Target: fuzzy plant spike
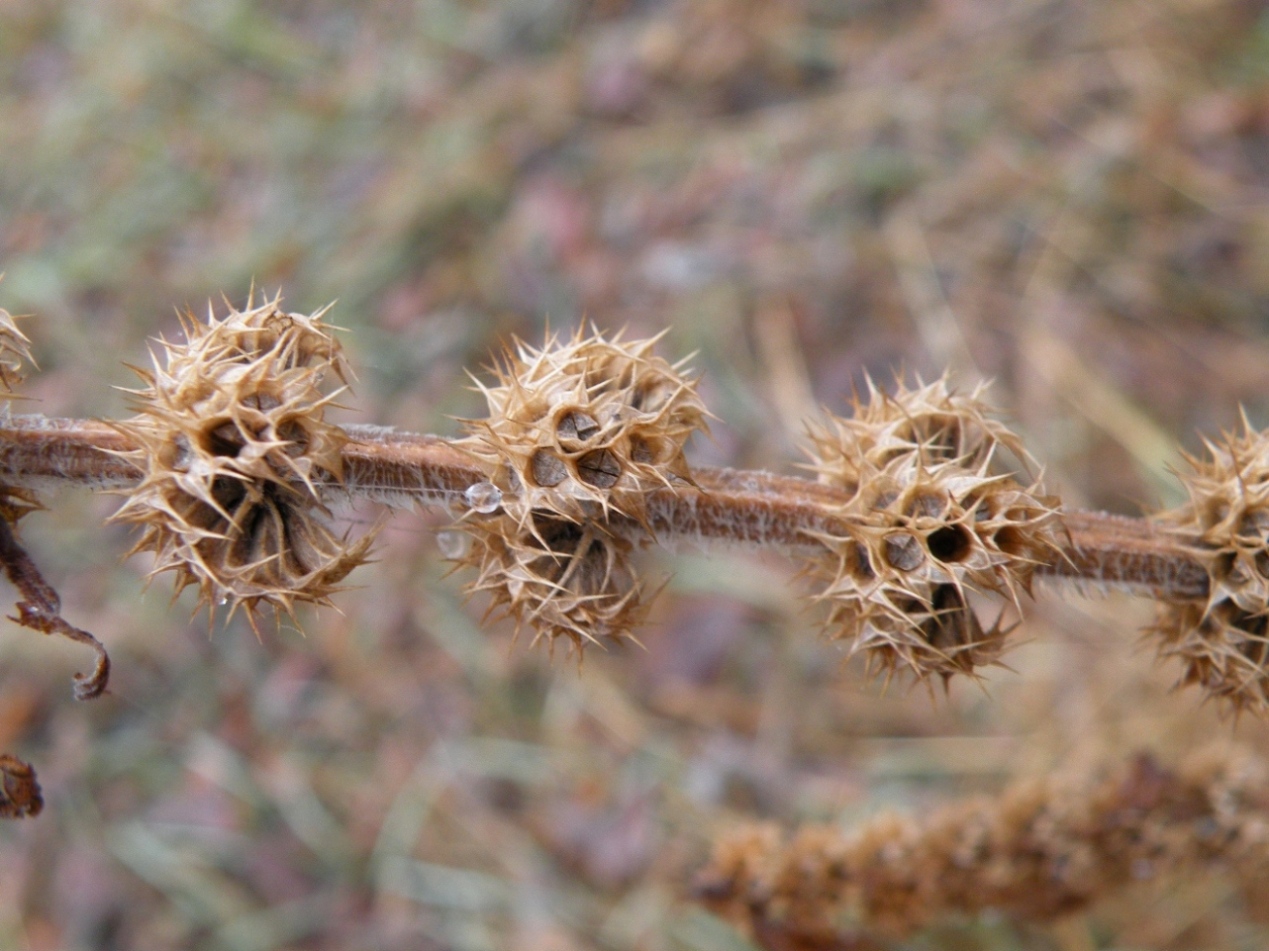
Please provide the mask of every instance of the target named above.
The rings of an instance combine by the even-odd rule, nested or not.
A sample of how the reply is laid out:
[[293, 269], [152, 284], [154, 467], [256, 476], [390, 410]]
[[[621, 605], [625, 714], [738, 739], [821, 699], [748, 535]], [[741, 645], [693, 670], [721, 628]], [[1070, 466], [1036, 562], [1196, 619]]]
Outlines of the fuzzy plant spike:
[[1021, 483], [1012, 472], [1000, 470], [1007, 454], [1024, 466], [1031, 464], [1017, 436], [992, 417], [979, 388], [969, 395], [956, 394], [945, 379], [884, 395], [869, 381], [866, 399], [856, 398], [852, 417], [831, 416], [809, 427], [811, 468], [819, 482], [845, 491], [850, 499], [836, 508], [846, 531], [817, 535], [829, 554], [806, 561], [817, 599], [828, 606], [826, 629], [831, 638], [849, 640], [852, 650], [888, 676], [906, 670], [921, 679], [937, 674], [944, 679], [998, 662], [1009, 630], [999, 622], [983, 626], [968, 603], [971, 591], [996, 596], [1018, 607], [1037, 567], [1059, 558], [1057, 502], [1034, 479]]
[[245, 608], [253, 623], [256, 610], [265, 604], [293, 618], [296, 602], [326, 603], [348, 573], [365, 561], [374, 531], [353, 541], [331, 528], [322, 486], [340, 482], [347, 434], [325, 418], [325, 410], [346, 388], [350, 373], [340, 347], [323, 320], [325, 309], [311, 315], [284, 313], [277, 297], [260, 304], [201, 321], [189, 314], [182, 317], [185, 343], [160, 342], [163, 357], [154, 356], [154, 370], [135, 369], [147, 386], [132, 393], [137, 416], [116, 426], [139, 447], [122, 454], [145, 474], [113, 519], [138, 525], [143, 532], [133, 551], [153, 551], [155, 560], [150, 576], [172, 571], [178, 592], [191, 584], [198, 588], [200, 605]]
[[696, 882], [697, 895], [759, 938], [766, 947], [838, 947], [871, 933], [901, 938], [949, 916], [990, 912], [1020, 921], [1045, 922], [1078, 911], [1144, 880], [1210, 869], [1225, 869], [1250, 899], [1262, 890], [1269, 863], [1267, 764], [1244, 750], [1206, 750], [1171, 771], [1146, 753], [1104, 776], [1017, 781], [996, 797], [978, 797], [950, 804], [920, 819], [882, 813], [849, 833], [838, 827], [805, 827], [786, 840], [772, 825], [739, 829], [720, 841]]

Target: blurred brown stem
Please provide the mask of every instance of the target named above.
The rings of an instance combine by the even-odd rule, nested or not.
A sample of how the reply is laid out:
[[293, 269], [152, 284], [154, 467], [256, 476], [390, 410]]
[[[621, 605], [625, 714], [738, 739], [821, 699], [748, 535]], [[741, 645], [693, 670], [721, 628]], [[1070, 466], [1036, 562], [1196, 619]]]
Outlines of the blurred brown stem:
[[[698, 488], [659, 489], [647, 499], [648, 523], [660, 539], [813, 553], [820, 548], [815, 535], [847, 535], [851, 525], [834, 511], [849, 499], [841, 490], [804, 479], [760, 472], [703, 467], [692, 469]], [[1062, 515], [1066, 533], [1060, 559], [1037, 569], [1041, 577], [1114, 588], [1170, 599], [1202, 599], [1208, 594], [1208, 577], [1199, 545], [1162, 530], [1149, 520], [1094, 512], [1069, 512]], [[104, 489], [124, 489], [136, 483], [141, 473], [121, 454], [137, 448], [130, 439], [106, 422], [14, 415], [0, 422], [0, 484], [35, 490], [69, 483]], [[404, 433], [377, 426], [346, 426], [349, 441], [343, 450], [343, 484], [336, 491], [393, 504], [464, 504], [463, 491], [486, 478], [476, 461], [441, 437]]]

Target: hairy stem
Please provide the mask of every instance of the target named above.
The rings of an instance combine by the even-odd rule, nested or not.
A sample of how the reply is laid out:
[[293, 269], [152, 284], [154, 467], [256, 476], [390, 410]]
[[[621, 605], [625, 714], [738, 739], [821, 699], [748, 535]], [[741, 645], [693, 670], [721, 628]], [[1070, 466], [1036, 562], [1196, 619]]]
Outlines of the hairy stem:
[[[662, 542], [686, 541], [812, 553], [820, 548], [815, 536], [846, 534], [850, 524], [834, 512], [850, 498], [841, 490], [804, 479], [761, 472], [702, 467], [691, 470], [697, 487], [666, 488], [650, 492], [647, 504], [648, 523]], [[1150, 520], [1093, 512], [1069, 512], [1062, 515], [1066, 532], [1061, 557], [1037, 570], [1042, 577], [1120, 589], [1170, 599], [1202, 599], [1208, 594], [1208, 577], [1200, 545], [1163, 530]], [[139, 473], [121, 454], [137, 448], [131, 439], [106, 422], [13, 415], [0, 421], [0, 485], [39, 490], [70, 483], [101, 489], [125, 489], [138, 481]], [[349, 441], [343, 450], [344, 482], [336, 491], [392, 504], [463, 505], [463, 491], [486, 478], [477, 461], [441, 437], [400, 432], [377, 426], [345, 426]]]

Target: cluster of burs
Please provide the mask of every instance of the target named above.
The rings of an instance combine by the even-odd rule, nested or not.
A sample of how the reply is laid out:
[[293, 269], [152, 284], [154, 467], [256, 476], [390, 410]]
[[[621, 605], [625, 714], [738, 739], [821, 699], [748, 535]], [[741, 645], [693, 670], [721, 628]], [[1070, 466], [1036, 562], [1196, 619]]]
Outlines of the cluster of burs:
[[[466, 435], [447, 443], [473, 477], [448, 497], [457, 517], [442, 539], [447, 554], [475, 572], [469, 587], [536, 637], [573, 648], [635, 636], [658, 586], [642, 580], [639, 549], [691, 535], [673, 522], [674, 503], [712, 491], [685, 460], [685, 444], [710, 418], [693, 375], [653, 353], [657, 339], [630, 340], [591, 329], [533, 346], [519, 341], [494, 365], [492, 381], [477, 384], [487, 403], [487, 416], [465, 421]], [[793, 546], [810, 599], [821, 603], [826, 630], [887, 675], [907, 671], [922, 679], [970, 673], [998, 659], [1035, 574], [1070, 559], [1073, 550], [1056, 498], [1045, 493], [1020, 439], [990, 415], [981, 391], [956, 392], [945, 378], [883, 392], [869, 381], [844, 417], [827, 413], [807, 426], [806, 464], [821, 488], [813, 503], [826, 530], [799, 526]], [[275, 299], [216, 318], [184, 318], [185, 343], [164, 342], [134, 399], [138, 415], [114, 426], [135, 446], [125, 455], [142, 475], [115, 518], [141, 526], [138, 548], [155, 554], [154, 573], [174, 572], [178, 588], [194, 585], [205, 604], [244, 608], [252, 618], [262, 606], [292, 616], [297, 602], [326, 603], [351, 570], [368, 559], [374, 530], [354, 539], [335, 528], [327, 500], [341, 484], [350, 434], [324, 417], [352, 374], [324, 316], [284, 313]], [[1165, 653], [1181, 658], [1184, 679], [1240, 709], [1269, 707], [1265, 673], [1269, 641], [1269, 451], [1264, 437], [1248, 428], [1215, 444], [1186, 480], [1190, 503], [1153, 521], [1207, 572], [1206, 598], [1165, 603], [1154, 631]], [[24, 356], [13, 348], [0, 369], [7, 383]]]
[[[653, 342], [579, 335], [537, 349], [521, 344], [500, 363], [496, 385], [483, 386], [489, 418], [468, 422], [469, 436], [458, 444], [480, 459], [490, 481], [473, 489], [476, 502], [460, 524], [474, 541], [461, 557], [479, 572], [475, 586], [539, 636], [566, 637], [572, 644], [625, 636], [642, 620], [649, 599], [631, 559], [637, 545], [657, 538], [647, 507], [653, 493], [697, 491], [683, 453], [685, 441], [709, 418], [692, 378], [651, 352]], [[969, 603], [971, 591], [1018, 601], [1037, 564], [1056, 557], [1056, 504], [1030, 480], [1020, 482], [1009, 469], [1028, 465], [1017, 437], [987, 415], [979, 393], [957, 395], [942, 381], [885, 395], [871, 386], [850, 419], [831, 416], [810, 427], [808, 454], [819, 481], [840, 490], [834, 512], [845, 533], [811, 537], [806, 567], [813, 596], [827, 603], [827, 629], [888, 671], [905, 668], [917, 674], [966, 672], [997, 659], [1005, 634], [999, 624], [981, 625]]]

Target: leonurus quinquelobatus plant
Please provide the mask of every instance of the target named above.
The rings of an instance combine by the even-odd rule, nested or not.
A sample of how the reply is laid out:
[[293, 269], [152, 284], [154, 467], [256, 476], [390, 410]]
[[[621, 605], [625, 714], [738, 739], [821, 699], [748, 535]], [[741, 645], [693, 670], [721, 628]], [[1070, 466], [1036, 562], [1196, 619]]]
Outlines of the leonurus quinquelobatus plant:
[[[0, 560], [19, 592], [18, 621], [92, 645], [100, 658], [92, 675], [77, 679], [76, 695], [86, 698], [105, 691], [109, 661], [96, 639], [61, 619], [59, 601], [16, 538], [17, 521], [39, 505], [40, 490], [69, 482], [121, 493], [125, 498], [114, 519], [137, 526], [136, 551], [151, 553], [151, 575], [168, 574], [208, 607], [293, 618], [297, 603], [328, 604], [352, 571], [372, 556], [374, 530], [352, 535], [336, 528], [335, 511], [348, 497], [448, 509], [454, 517], [445, 546], [464, 573], [468, 590], [533, 636], [576, 649], [635, 637], [658, 585], [644, 577], [638, 552], [656, 544], [726, 545], [784, 552], [799, 571], [827, 632], [884, 673], [945, 682], [998, 662], [1038, 580], [1117, 587], [1160, 599], [1165, 615], [1150, 631], [1164, 653], [1181, 660], [1182, 678], [1238, 712], [1266, 707], [1265, 617], [1269, 588], [1269, 483], [1265, 434], [1251, 430], [1224, 440], [1188, 481], [1192, 502], [1178, 511], [1143, 520], [1067, 510], [1043, 486], [1023, 443], [989, 408], [981, 385], [962, 387], [948, 378], [884, 388], [867, 381], [864, 392], [807, 424], [805, 477], [691, 465], [690, 440], [711, 418], [691, 370], [658, 354], [663, 342], [586, 329], [535, 344], [515, 342], [476, 383], [487, 410], [452, 439], [327, 420], [332, 400], [348, 400], [351, 370], [326, 312], [291, 313], [275, 298], [201, 318], [185, 314], [182, 340], [157, 342], [152, 368], [141, 369], [132, 419], [104, 422], [10, 415], [0, 422]], [[0, 321], [0, 383], [14, 384], [30, 355], [23, 334], [5, 312]], [[39, 790], [15, 765], [13, 788]]]

